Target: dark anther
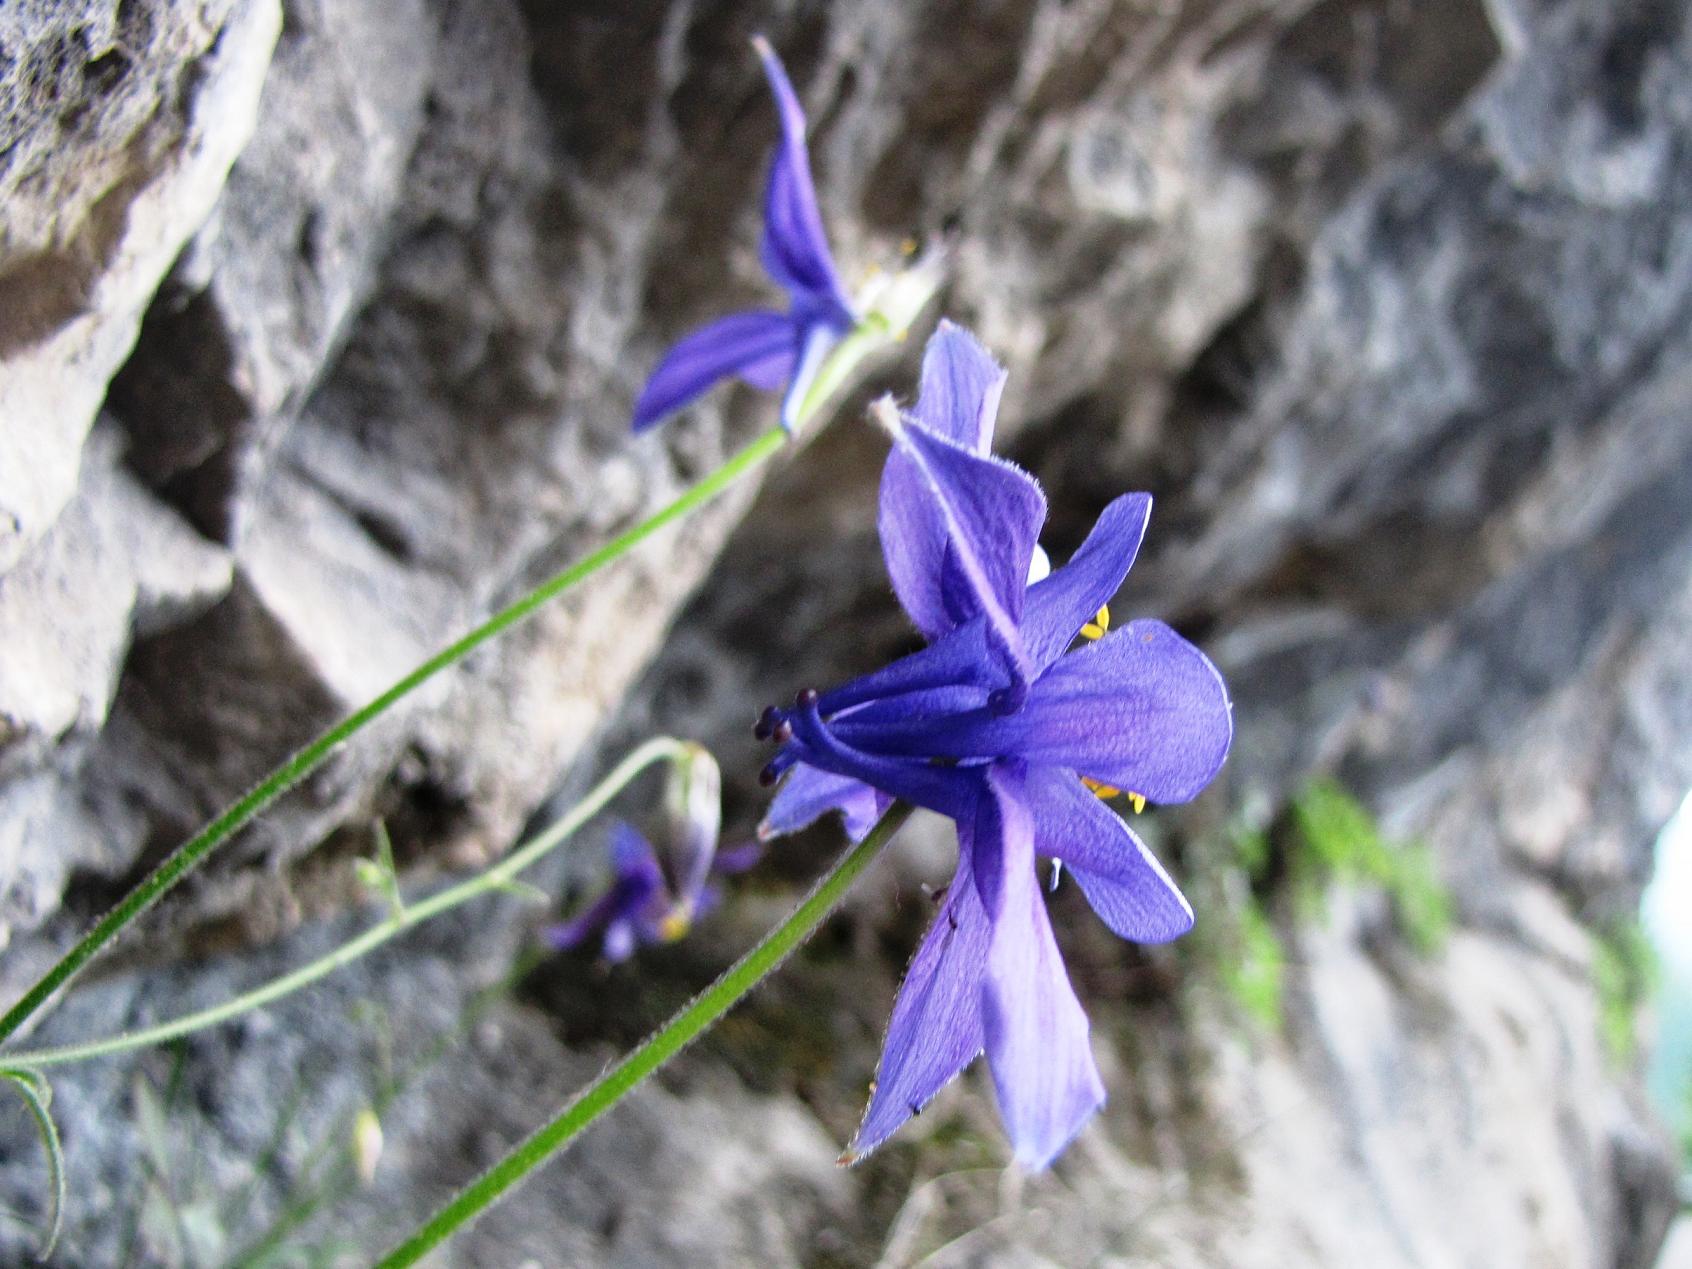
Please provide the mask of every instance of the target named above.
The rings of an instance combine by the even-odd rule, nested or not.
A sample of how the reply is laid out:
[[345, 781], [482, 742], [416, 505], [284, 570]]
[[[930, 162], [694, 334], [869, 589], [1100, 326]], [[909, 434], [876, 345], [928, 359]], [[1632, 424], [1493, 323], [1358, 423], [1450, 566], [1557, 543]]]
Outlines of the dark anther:
[[775, 729], [773, 735], [777, 744], [785, 745], [792, 739], [793, 731], [791, 723], [786, 720], [782, 720]]
[[777, 726], [780, 722], [780, 712], [773, 706], [768, 706], [761, 713], [754, 727], [753, 732], [755, 739], [762, 741], [768, 740], [774, 733]]
[[819, 693], [814, 689], [808, 688], [797, 694], [796, 701], [796, 707], [802, 709], [808, 709], [815, 706], [819, 699]]
[[1016, 682], [1009, 686], [993, 691], [988, 698], [988, 707], [994, 714], [1002, 716], [1016, 713], [1022, 708], [1028, 693], [1027, 684], [1020, 682]]
[[758, 783], [764, 787], [769, 787], [775, 784], [780, 775], [775, 769], [775, 763], [766, 765], [758, 774]]
[[912, 1116], [919, 1116], [922, 1111], [922, 1106], [914, 1101], [907, 1103]]

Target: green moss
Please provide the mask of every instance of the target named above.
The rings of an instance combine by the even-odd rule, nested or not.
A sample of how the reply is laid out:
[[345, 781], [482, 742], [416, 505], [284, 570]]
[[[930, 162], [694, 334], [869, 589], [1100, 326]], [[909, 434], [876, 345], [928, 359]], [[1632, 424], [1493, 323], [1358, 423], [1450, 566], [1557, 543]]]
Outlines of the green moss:
[[1318, 777], [1310, 781], [1296, 794], [1291, 807], [1292, 818], [1302, 845], [1297, 871], [1311, 875], [1319, 882], [1332, 878], [1386, 883], [1392, 874], [1391, 852], [1368, 811], [1332, 779]]
[[1219, 968], [1221, 983], [1228, 995], [1245, 1011], [1266, 1026], [1277, 1030], [1282, 1026], [1285, 959], [1282, 943], [1269, 917], [1255, 901], [1248, 901], [1238, 915], [1234, 944], [1223, 957]]
[[1453, 916], [1450, 894], [1439, 877], [1432, 852], [1424, 845], [1415, 842], [1400, 849], [1389, 889], [1400, 928], [1419, 953], [1431, 956], [1443, 946], [1449, 934]]
[[1599, 1028], [1609, 1057], [1619, 1065], [1630, 1065], [1637, 1054], [1638, 1041], [1636, 1023], [1638, 1012], [1652, 992], [1656, 977], [1655, 955], [1643, 927], [1637, 920], [1628, 920], [1598, 934], [1595, 940], [1592, 971], [1599, 1000]]
[[1273, 856], [1269, 836], [1265, 831], [1238, 824], [1230, 832], [1231, 855], [1233, 859], [1253, 882], [1261, 881], [1267, 876]]
[[1311, 780], [1292, 801], [1291, 816], [1295, 840], [1290, 869], [1294, 897], [1302, 916], [1320, 917], [1325, 909], [1325, 894], [1332, 884], [1377, 885], [1387, 892], [1399, 928], [1417, 951], [1427, 956], [1439, 951], [1447, 937], [1452, 918], [1449, 894], [1441, 881], [1430, 849], [1419, 843], [1387, 840], [1368, 811], [1333, 779], [1320, 777]]
[[1376, 887], [1387, 895], [1395, 922], [1406, 943], [1419, 955], [1435, 955], [1448, 937], [1453, 918], [1450, 894], [1439, 877], [1433, 853], [1422, 843], [1387, 838], [1367, 809], [1332, 778], [1318, 778], [1306, 783], [1266, 828], [1240, 817], [1221, 834], [1191, 844], [1188, 860], [1195, 906], [1203, 916], [1195, 938], [1184, 944], [1187, 956], [1248, 1016], [1266, 1027], [1281, 1027], [1288, 966], [1287, 940], [1297, 928], [1326, 920], [1329, 895], [1336, 885]]

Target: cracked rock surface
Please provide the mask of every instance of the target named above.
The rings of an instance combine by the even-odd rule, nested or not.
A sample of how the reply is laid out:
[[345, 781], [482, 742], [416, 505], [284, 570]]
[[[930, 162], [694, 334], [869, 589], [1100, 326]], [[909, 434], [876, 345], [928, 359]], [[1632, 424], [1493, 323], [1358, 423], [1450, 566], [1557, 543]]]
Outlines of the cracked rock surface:
[[[85, 0], [0, 7], [0, 989], [14, 998], [125, 884], [296, 747], [485, 613], [656, 507], [770, 423], [772, 403], [736, 387], [638, 440], [625, 427], [644, 370], [689, 326], [767, 295], [755, 257], [757, 193], [773, 123], [747, 37], [762, 29], [783, 53], [809, 111], [822, 208], [848, 278], [897, 261], [902, 240], [949, 231], [958, 243], [945, 311], [975, 328], [1011, 369], [999, 437], [1051, 496], [1046, 548], [1061, 560], [1114, 494], [1150, 489], [1157, 510], [1119, 611], [1167, 618], [1213, 654], [1233, 689], [1238, 740], [1222, 779], [1194, 806], [1138, 821], [1200, 911], [1199, 931], [1171, 949], [1118, 944], [1067, 887], [1051, 903], [1112, 1100], [1050, 1175], [1008, 1177], [987, 1082], [969, 1075], [866, 1164], [833, 1167], [862, 1104], [895, 986], [950, 863], [946, 829], [920, 819], [801, 958], [653, 1085], [443, 1255], [443, 1264], [1150, 1264], [1648, 1266], [1674, 1208], [1672, 1150], [1603, 1032], [1597, 965], [1647, 877], [1652, 840], [1692, 777], [1692, 17], [1678, 0], [1234, 0], [607, 6], [534, 0]], [[415, 886], [493, 856], [641, 737], [659, 730], [706, 740], [724, 763], [731, 835], [757, 821], [755, 711], [911, 647], [880, 567], [872, 505], [885, 439], [858, 422], [863, 391], [806, 448], [432, 684], [278, 804], [73, 991], [30, 1042], [62, 1043], [205, 1006], [322, 952], [378, 915], [349, 876], [381, 817]], [[54, 1072], [72, 1186], [63, 1264], [225, 1264], [275, 1233], [283, 1254], [364, 1263], [664, 1017], [779, 917], [836, 846], [826, 829], [781, 847], [691, 939], [610, 971], [581, 956], [525, 964], [542, 913], [503, 897], [418, 932], [313, 992], [180, 1047]], [[1316, 919], [1290, 889], [1288, 807], [1318, 772], [1355, 793], [1392, 839], [1425, 843], [1454, 916], [1442, 945], [1418, 950], [1378, 885], [1334, 885]], [[1263, 914], [1286, 961], [1275, 1026], [1246, 1015], [1218, 969], [1244, 907]], [[0, 1192], [12, 1210], [40, 1212], [41, 1162], [21, 1111], [0, 1118]], [[368, 1183], [348, 1153], [354, 1115], [377, 1106], [387, 1145]], [[595, 839], [543, 880], [592, 883]], [[1260, 829], [1273, 861], [1248, 876], [1235, 844]], [[910, 392], [916, 349], [870, 386]], [[27, 1255], [33, 1231], [5, 1224], [0, 1259]]]

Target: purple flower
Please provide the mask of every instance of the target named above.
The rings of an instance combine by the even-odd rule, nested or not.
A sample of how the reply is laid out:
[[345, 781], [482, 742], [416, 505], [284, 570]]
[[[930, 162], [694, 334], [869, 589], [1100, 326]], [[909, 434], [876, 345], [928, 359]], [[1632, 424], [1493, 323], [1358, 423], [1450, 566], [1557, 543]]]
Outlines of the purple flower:
[[[880, 487], [880, 531], [889, 574], [903, 607], [929, 641], [927, 648], [826, 693], [803, 692], [792, 709], [766, 709], [757, 731], [781, 743], [765, 781], [792, 771], [771, 806], [762, 835], [792, 831], [829, 810], [841, 810], [855, 838], [893, 798], [906, 799], [957, 821], [959, 864], [898, 994], [872, 1099], [847, 1157], [873, 1150], [980, 1052], [987, 1054], [1004, 1122], [1020, 1163], [1042, 1169], [1061, 1151], [1105, 1097], [1088, 1042], [1088, 1023], [1064, 971], [1035, 872], [1037, 854], [1061, 860], [1110, 929], [1137, 942], [1167, 941], [1191, 928], [1192, 910], [1166, 873], [1126, 824], [1083, 784], [1083, 777], [1163, 803], [1190, 800], [1217, 774], [1231, 740], [1230, 705], [1219, 674], [1203, 654], [1161, 622], [1140, 620], [1105, 634], [1105, 606], [1126, 576], [1145, 530], [1151, 498], [1131, 493], [1111, 502], [1071, 562], [1032, 583], [1046, 501], [1032, 477], [988, 452], [1004, 373], [966, 331], [944, 322], [927, 347], [915, 413], [881, 409], [895, 441]], [[1091, 641], [1069, 653], [1084, 628]]]
[[611, 836], [612, 884], [604, 895], [577, 916], [544, 931], [545, 941], [556, 950], [574, 949], [596, 934], [603, 934], [602, 951], [606, 960], [616, 963], [627, 959], [638, 946], [675, 941], [683, 935], [703, 907], [708, 907], [712, 897], [705, 888], [693, 894], [673, 893], [651, 844], [627, 823], [618, 822]]
[[576, 917], [545, 929], [543, 938], [554, 950], [570, 950], [601, 933], [603, 958], [614, 963], [628, 959], [639, 946], [674, 942], [687, 934], [694, 922], [717, 907], [722, 892], [707, 880], [711, 876], [737, 873], [753, 866], [762, 851], [755, 845], [737, 847], [700, 861], [694, 858], [678, 886], [667, 877], [651, 844], [627, 823], [616, 823], [610, 845], [614, 877], [608, 892]]
[[854, 311], [838, 277], [825, 237], [805, 147], [806, 121], [797, 97], [781, 63], [765, 38], [753, 39], [778, 107], [781, 136], [772, 160], [765, 197], [761, 260], [767, 273], [789, 293], [787, 312], [759, 309], [729, 315], [687, 335], [671, 349], [651, 375], [634, 409], [633, 428], [641, 432], [694, 400], [719, 381], [734, 375], [762, 390], [773, 391], [787, 384], [781, 411], [781, 424], [792, 433], [800, 404], [828, 352], [855, 323]]

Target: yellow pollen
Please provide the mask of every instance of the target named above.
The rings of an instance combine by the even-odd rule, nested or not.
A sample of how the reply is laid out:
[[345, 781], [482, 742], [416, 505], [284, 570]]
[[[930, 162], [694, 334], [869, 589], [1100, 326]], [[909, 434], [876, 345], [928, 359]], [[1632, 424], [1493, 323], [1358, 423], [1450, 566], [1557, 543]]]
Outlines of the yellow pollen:
[[690, 915], [685, 909], [678, 909], [668, 914], [659, 922], [658, 931], [663, 942], [674, 942], [685, 936], [690, 927]]
[[1105, 784], [1089, 777], [1081, 776], [1081, 780], [1084, 785], [1102, 800], [1108, 801], [1118, 796], [1126, 796], [1134, 813], [1142, 813], [1147, 802], [1144, 796], [1135, 792], [1122, 790]]
[[1108, 631], [1110, 624], [1110, 616], [1108, 605], [1102, 605], [1096, 614], [1092, 622], [1085, 624], [1081, 629], [1081, 635], [1089, 640], [1096, 640], [1102, 637]]

